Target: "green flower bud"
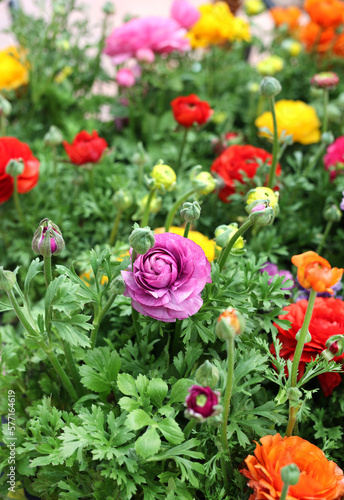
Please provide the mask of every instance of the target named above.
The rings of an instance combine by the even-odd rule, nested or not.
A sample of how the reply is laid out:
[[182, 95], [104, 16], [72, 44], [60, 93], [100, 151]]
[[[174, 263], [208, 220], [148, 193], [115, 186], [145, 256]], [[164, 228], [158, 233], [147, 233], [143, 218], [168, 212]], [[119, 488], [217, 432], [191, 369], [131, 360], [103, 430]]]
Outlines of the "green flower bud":
[[190, 222], [199, 219], [201, 211], [201, 207], [197, 201], [192, 202], [192, 203], [188, 202], [184, 203], [183, 206], [182, 210], [180, 212], [181, 217], [183, 217], [186, 222]]
[[148, 226], [141, 228], [136, 222], [133, 227], [134, 229], [129, 237], [129, 244], [137, 254], [142, 255], [146, 254], [155, 244], [155, 239], [153, 231]]
[[127, 190], [121, 188], [117, 191], [116, 191], [112, 198], [113, 203], [117, 208], [121, 210], [125, 210], [129, 208], [132, 204], [133, 198], [131, 192]]
[[126, 286], [126, 285], [122, 277], [121, 276], [117, 276], [111, 283], [110, 288], [111, 292], [116, 294], [117, 295], [121, 295], [124, 293]]
[[269, 200], [256, 200], [246, 207], [249, 214], [249, 219], [255, 224], [259, 226], [264, 226], [272, 224], [274, 220], [275, 215], [275, 211], [270, 205]]
[[326, 221], [333, 222], [338, 222], [341, 220], [342, 214], [341, 210], [334, 204], [332, 204], [327, 206], [323, 212], [323, 216]]
[[0, 94], [0, 117], [1, 115], [5, 116], [9, 116], [11, 112], [12, 108], [12, 107], [9, 101], [6, 99]]
[[57, 255], [61, 253], [65, 247], [65, 243], [61, 231], [58, 226], [48, 219], [46, 218], [41, 221], [37, 229], [34, 234], [32, 242], [32, 248], [34, 252], [43, 256], [44, 257], [51, 257], [51, 255]]
[[263, 78], [260, 85], [260, 92], [262, 96], [267, 98], [276, 96], [281, 92], [282, 88], [280, 83], [276, 78], [269, 76]]
[[151, 173], [151, 178], [155, 180], [155, 186], [157, 189], [169, 191], [173, 189], [176, 183], [176, 179], [177, 179], [176, 175], [174, 171], [170, 166], [163, 164], [161, 159], [160, 161], [161, 163], [155, 165]]
[[0, 289], [4, 290], [4, 291], [8, 292], [12, 290], [16, 283], [16, 276], [13, 272], [9, 271], [3, 269], [3, 265], [0, 268]]
[[[308, 330], [306, 335], [305, 342], [306, 343], [307, 343], [311, 342], [312, 338], [310, 333]], [[301, 331], [301, 329], [300, 329], [295, 336], [296, 340], [298, 341], [300, 337]]]
[[302, 396], [302, 392], [298, 389], [295, 387], [289, 387], [287, 391], [287, 398], [292, 401], [298, 401], [300, 400]]
[[22, 174], [24, 169], [24, 163], [21, 157], [17, 159], [11, 159], [7, 164], [5, 169], [6, 173], [13, 177], [16, 177]]
[[328, 131], [326, 132], [324, 132], [321, 136], [321, 143], [326, 146], [332, 144], [334, 141], [334, 136], [332, 132]]
[[[224, 248], [228, 243], [232, 237], [238, 230], [238, 223], [232, 223], [228, 225], [221, 225], [216, 228], [215, 233], [215, 239], [216, 243], [219, 247]], [[244, 240], [241, 235], [235, 242], [233, 246], [233, 250], [242, 250], [244, 246]]]
[[208, 386], [213, 389], [217, 384], [219, 379], [219, 370], [207, 360], [198, 368], [196, 372], [195, 377], [197, 383], [204, 387]]
[[327, 349], [321, 352], [321, 356], [328, 361], [329, 361], [335, 357], [340, 356], [344, 353], [344, 335], [335, 335], [333, 336], [332, 336], [327, 340], [325, 345]]
[[109, 1], [104, 4], [102, 9], [105, 14], [110, 15], [115, 14], [115, 8], [112, 2]]
[[56, 146], [62, 144], [63, 140], [63, 136], [61, 131], [60, 130], [60, 129], [53, 125], [51, 125], [48, 131], [45, 135], [44, 137], [44, 141], [47, 146]]
[[216, 335], [220, 338], [227, 340], [235, 336], [243, 333], [245, 329], [245, 320], [243, 316], [240, 312], [233, 308], [230, 307], [219, 316], [215, 329]]
[[300, 476], [300, 471], [296, 464], [292, 463], [282, 468], [281, 469], [281, 477], [283, 482], [288, 485], [293, 486], [298, 484]]
[[206, 195], [214, 191], [216, 187], [216, 182], [214, 178], [210, 172], [203, 171], [198, 174], [192, 177], [191, 179], [193, 184], [195, 188], [200, 193], [198, 194]]

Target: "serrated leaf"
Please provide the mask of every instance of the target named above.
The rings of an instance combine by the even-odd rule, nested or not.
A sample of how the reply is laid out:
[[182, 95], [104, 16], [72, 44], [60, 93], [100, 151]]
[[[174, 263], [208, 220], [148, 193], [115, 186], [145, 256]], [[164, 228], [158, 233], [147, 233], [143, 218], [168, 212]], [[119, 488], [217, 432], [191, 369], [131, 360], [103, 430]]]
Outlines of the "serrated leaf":
[[127, 417], [125, 424], [129, 429], [134, 430], [138, 430], [145, 426], [149, 425], [153, 425], [157, 423], [149, 417], [149, 416], [144, 410], [140, 409], [135, 409], [137, 410], [132, 411]]
[[176, 445], [182, 443], [184, 440], [184, 434], [176, 421], [171, 418], [167, 418], [158, 423], [158, 427], [168, 442]]
[[66, 323], [62, 320], [54, 320], [52, 323], [57, 330], [60, 337], [71, 345], [73, 346], [90, 347], [90, 342], [88, 336], [81, 332], [71, 324]]
[[87, 352], [85, 356], [85, 364], [80, 367], [79, 370], [81, 377], [81, 381], [87, 388], [96, 392], [109, 392], [114, 389], [117, 377], [121, 364], [121, 360], [119, 354], [115, 351], [111, 352], [109, 347], [99, 347]]
[[138, 397], [138, 395], [134, 378], [130, 375], [125, 373], [118, 375], [117, 382], [118, 389], [124, 394], [130, 396], [134, 396]]
[[151, 380], [150, 379], [147, 389], [146, 394], [150, 397], [151, 401], [156, 407], [160, 408], [163, 404], [163, 402], [167, 394], [168, 390], [168, 386], [166, 382], [161, 379], [155, 378]]
[[135, 449], [138, 455], [142, 456], [143, 458], [147, 458], [152, 456], [156, 454], [159, 450], [161, 445], [161, 441], [156, 429], [151, 427], [147, 429], [147, 430], [143, 435], [138, 438], [135, 444]]
[[44, 264], [45, 263], [38, 258], [35, 258], [31, 263], [27, 272], [27, 273], [24, 284], [24, 294], [28, 299], [30, 285], [33, 278], [40, 272], [41, 272]]
[[120, 405], [121, 409], [130, 412], [140, 407], [140, 403], [138, 401], [128, 397], [124, 397], [120, 399], [118, 403]]
[[171, 393], [170, 402], [168, 403], [172, 404], [178, 402], [184, 402], [186, 397], [188, 394], [188, 389], [192, 384], [193, 386], [193, 381], [188, 379], [179, 379], [173, 386]]

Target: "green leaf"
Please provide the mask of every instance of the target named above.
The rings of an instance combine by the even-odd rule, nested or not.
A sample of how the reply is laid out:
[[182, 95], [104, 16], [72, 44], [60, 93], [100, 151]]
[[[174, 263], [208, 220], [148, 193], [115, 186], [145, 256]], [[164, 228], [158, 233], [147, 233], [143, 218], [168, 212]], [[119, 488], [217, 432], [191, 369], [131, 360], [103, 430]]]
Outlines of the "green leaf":
[[170, 402], [171, 406], [173, 403], [180, 402], [184, 402], [186, 397], [188, 394], [188, 389], [192, 384], [193, 386], [193, 381], [188, 379], [180, 379], [174, 384], [171, 393]]
[[156, 454], [160, 450], [161, 441], [156, 429], [151, 427], [147, 429], [147, 430], [143, 435], [138, 438], [135, 444], [135, 449], [138, 455], [142, 456], [143, 458], [147, 458], [152, 456]]
[[81, 382], [89, 389], [96, 392], [109, 392], [115, 388], [115, 384], [121, 364], [121, 360], [119, 354], [115, 351], [111, 351], [109, 347], [100, 347], [87, 352], [85, 356], [85, 364], [80, 367], [79, 369], [81, 377]]
[[24, 294], [27, 299], [29, 295], [29, 290], [32, 279], [40, 272], [41, 272], [44, 264], [43, 259], [41, 262], [39, 258], [35, 258], [31, 263], [27, 272], [27, 273], [24, 284]]
[[149, 416], [144, 410], [140, 409], [135, 409], [137, 410], [132, 411], [127, 417], [125, 424], [129, 429], [134, 430], [138, 430], [143, 427], [149, 425], [153, 425], [157, 423], [149, 417]]
[[168, 386], [166, 382], [161, 379], [155, 378], [151, 380], [150, 379], [146, 393], [150, 398], [152, 403], [157, 407], [160, 408], [163, 404], [163, 402], [167, 394], [168, 390]]
[[118, 389], [124, 394], [130, 396], [134, 396], [138, 397], [138, 395], [134, 378], [130, 375], [125, 373], [118, 375], [117, 383]]
[[120, 405], [121, 409], [130, 412], [140, 407], [140, 402], [138, 402], [138, 401], [128, 397], [124, 397], [120, 399], [118, 403]]
[[158, 427], [168, 442], [176, 445], [182, 443], [184, 440], [184, 433], [180, 428], [177, 422], [171, 418], [167, 418], [158, 423]]
[[[76, 325], [85, 329], [87, 324], [92, 329], [92, 324], [87, 323], [87, 320], [91, 317], [82, 315], [77, 315], [78, 318], [74, 317], [72, 318], [59, 319], [55, 319], [52, 323], [57, 330], [60, 337], [71, 345], [75, 346], [88, 347], [90, 346], [90, 342], [89, 337], [82, 332], [75, 328]], [[72, 320], [75, 318], [77, 323]]]

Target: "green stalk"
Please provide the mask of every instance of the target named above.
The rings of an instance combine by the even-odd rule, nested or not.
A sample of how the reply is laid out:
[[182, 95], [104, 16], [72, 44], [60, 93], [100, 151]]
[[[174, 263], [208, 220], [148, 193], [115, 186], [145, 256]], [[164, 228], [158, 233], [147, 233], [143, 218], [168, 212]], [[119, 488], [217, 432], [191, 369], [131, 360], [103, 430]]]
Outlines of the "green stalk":
[[278, 155], [279, 147], [278, 136], [277, 121], [275, 109], [275, 104], [274, 97], [269, 97], [269, 104], [273, 120], [273, 139], [272, 160], [269, 174], [268, 183], [268, 187], [273, 188], [275, 180], [275, 174], [278, 161]]
[[[47, 257], [43, 256], [44, 262], [44, 273], [46, 285], [46, 287], [48, 287], [52, 280], [52, 271], [51, 260], [51, 256]], [[48, 237], [49, 237], [48, 233], [47, 236]]]
[[121, 208], [118, 208], [118, 210], [114, 223], [110, 236], [109, 242], [110, 246], [113, 246], [114, 243], [117, 235], [118, 229], [123, 211]]
[[176, 166], [175, 171], [178, 172], [181, 166], [182, 158], [184, 150], [186, 144], [188, 131], [190, 129], [186, 128], [184, 130], [183, 137], [180, 150], [179, 153]]
[[191, 221], [187, 222], [185, 227], [183, 236], [184, 238], [188, 238], [188, 236], [190, 229], [191, 225]]
[[173, 362], [173, 357], [177, 355], [179, 348], [180, 339], [182, 323], [182, 320], [176, 320], [174, 334], [172, 342], [171, 351], [171, 362]]
[[313, 158], [313, 159], [308, 165], [304, 172], [304, 176], [307, 177], [317, 164], [319, 160], [323, 155], [326, 147], [323, 143], [321, 143], [316, 152]]
[[144, 211], [144, 212], [141, 223], [141, 227], [144, 227], [148, 225], [149, 219], [149, 212], [151, 203], [154, 197], [156, 192], [156, 188], [152, 188], [148, 197]]
[[62, 340], [62, 344], [65, 355], [66, 362], [71, 376], [77, 392], [79, 397], [83, 396], [85, 393], [83, 385], [81, 384], [79, 371], [78, 370], [70, 346], [66, 341]]
[[[296, 387], [297, 383], [297, 378], [299, 365], [302, 353], [306, 339], [308, 331], [309, 326], [311, 319], [317, 292], [311, 289], [306, 312], [303, 323], [301, 329], [299, 333], [299, 338], [295, 349], [294, 356], [292, 364], [292, 368], [290, 376], [290, 387]], [[295, 425], [296, 419], [297, 408], [294, 406], [290, 406], [289, 411], [289, 419], [287, 428], [286, 432], [286, 436], [291, 436]]]
[[93, 172], [93, 167], [88, 170], [89, 182], [89, 187], [90, 191], [94, 197], [95, 195], [94, 177]]
[[326, 89], [324, 89], [324, 90], [323, 113], [324, 113], [323, 120], [322, 133], [324, 133], [327, 131], [328, 127], [328, 111], [329, 95], [329, 91]]
[[286, 500], [287, 498], [288, 491], [289, 489], [289, 485], [285, 483], [283, 484], [283, 488], [281, 493], [280, 500]]
[[91, 345], [90, 349], [94, 348], [96, 344], [97, 336], [99, 329], [101, 323], [111, 306], [118, 294], [116, 293], [112, 293], [108, 300], [102, 309], [95, 316], [95, 320], [94, 318], [93, 325], [94, 329], [92, 330], [90, 339]]
[[250, 227], [254, 224], [254, 222], [248, 218], [245, 222], [233, 235], [223, 250], [219, 259], [219, 267], [221, 272], [227, 260], [229, 254], [234, 244], [239, 237]]
[[316, 253], [320, 254], [323, 248], [330, 231], [332, 227], [333, 223], [332, 221], [328, 221], [324, 231], [322, 239], [317, 248]]
[[197, 189], [193, 188], [193, 189], [189, 191], [175, 202], [168, 214], [166, 218], [165, 225], [165, 232], [168, 232], [170, 227], [172, 224], [175, 214], [177, 211], [180, 205], [184, 203], [189, 197], [197, 191]]
[[5, 136], [6, 134], [6, 119], [4, 114], [2, 113], [0, 113], [0, 134], [1, 136]]

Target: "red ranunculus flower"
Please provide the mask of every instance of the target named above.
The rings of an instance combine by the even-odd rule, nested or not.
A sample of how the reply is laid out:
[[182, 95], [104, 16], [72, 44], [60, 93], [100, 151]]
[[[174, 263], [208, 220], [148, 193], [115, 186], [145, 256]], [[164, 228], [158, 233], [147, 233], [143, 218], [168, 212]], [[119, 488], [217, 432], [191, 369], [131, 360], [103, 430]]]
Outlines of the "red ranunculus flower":
[[24, 163], [24, 170], [17, 178], [17, 188], [19, 193], [26, 193], [36, 186], [39, 176], [39, 172], [40, 162], [32, 153], [28, 145], [13, 137], [2, 137], [0, 140], [0, 205], [10, 198], [14, 189], [14, 181], [13, 177], [6, 173], [5, 169], [8, 163], [11, 159], [22, 159]]
[[[303, 375], [305, 368], [305, 363], [309, 362], [324, 350], [327, 339], [334, 335], [342, 334], [344, 330], [344, 303], [341, 299], [317, 297], [315, 303], [309, 330], [312, 340], [305, 344], [301, 357], [299, 368], [299, 378]], [[293, 359], [295, 350], [297, 343], [296, 336], [302, 325], [308, 304], [308, 300], [304, 299], [299, 301], [284, 308], [287, 313], [286, 315], [280, 315], [279, 319], [289, 320], [292, 324], [290, 330], [284, 330], [276, 324], [275, 325], [279, 331], [278, 338], [282, 344], [280, 355], [286, 359]], [[325, 396], [331, 395], [334, 388], [341, 383], [341, 377], [339, 373], [328, 372], [318, 376], [320, 384]], [[332, 359], [342, 364], [344, 361], [344, 354]], [[269, 348], [274, 352], [274, 345]]]
[[97, 163], [101, 158], [104, 151], [108, 146], [107, 142], [102, 138], [99, 137], [97, 132], [93, 131], [91, 135], [86, 131], [80, 131], [75, 137], [71, 145], [67, 141], [63, 141], [63, 145], [72, 163], [79, 165], [83, 165], [89, 163]]
[[181, 96], [176, 98], [172, 100], [171, 105], [174, 117], [177, 122], [184, 127], [189, 128], [195, 123], [202, 125], [208, 121], [213, 112], [209, 105], [206, 101], [201, 101], [197, 95], [193, 94], [187, 96]]
[[[232, 145], [227, 148], [218, 158], [216, 158], [211, 167], [211, 171], [216, 173], [223, 179], [225, 186], [220, 190], [219, 195], [220, 199], [227, 203], [229, 202], [228, 197], [235, 192], [235, 186], [234, 181], [238, 181], [244, 184], [242, 173], [244, 172], [248, 178], [253, 178], [254, 177], [259, 166], [258, 159], [271, 165], [272, 155], [263, 149], [248, 145]], [[280, 165], [278, 163], [276, 171], [276, 175], [280, 175], [281, 171]]]

